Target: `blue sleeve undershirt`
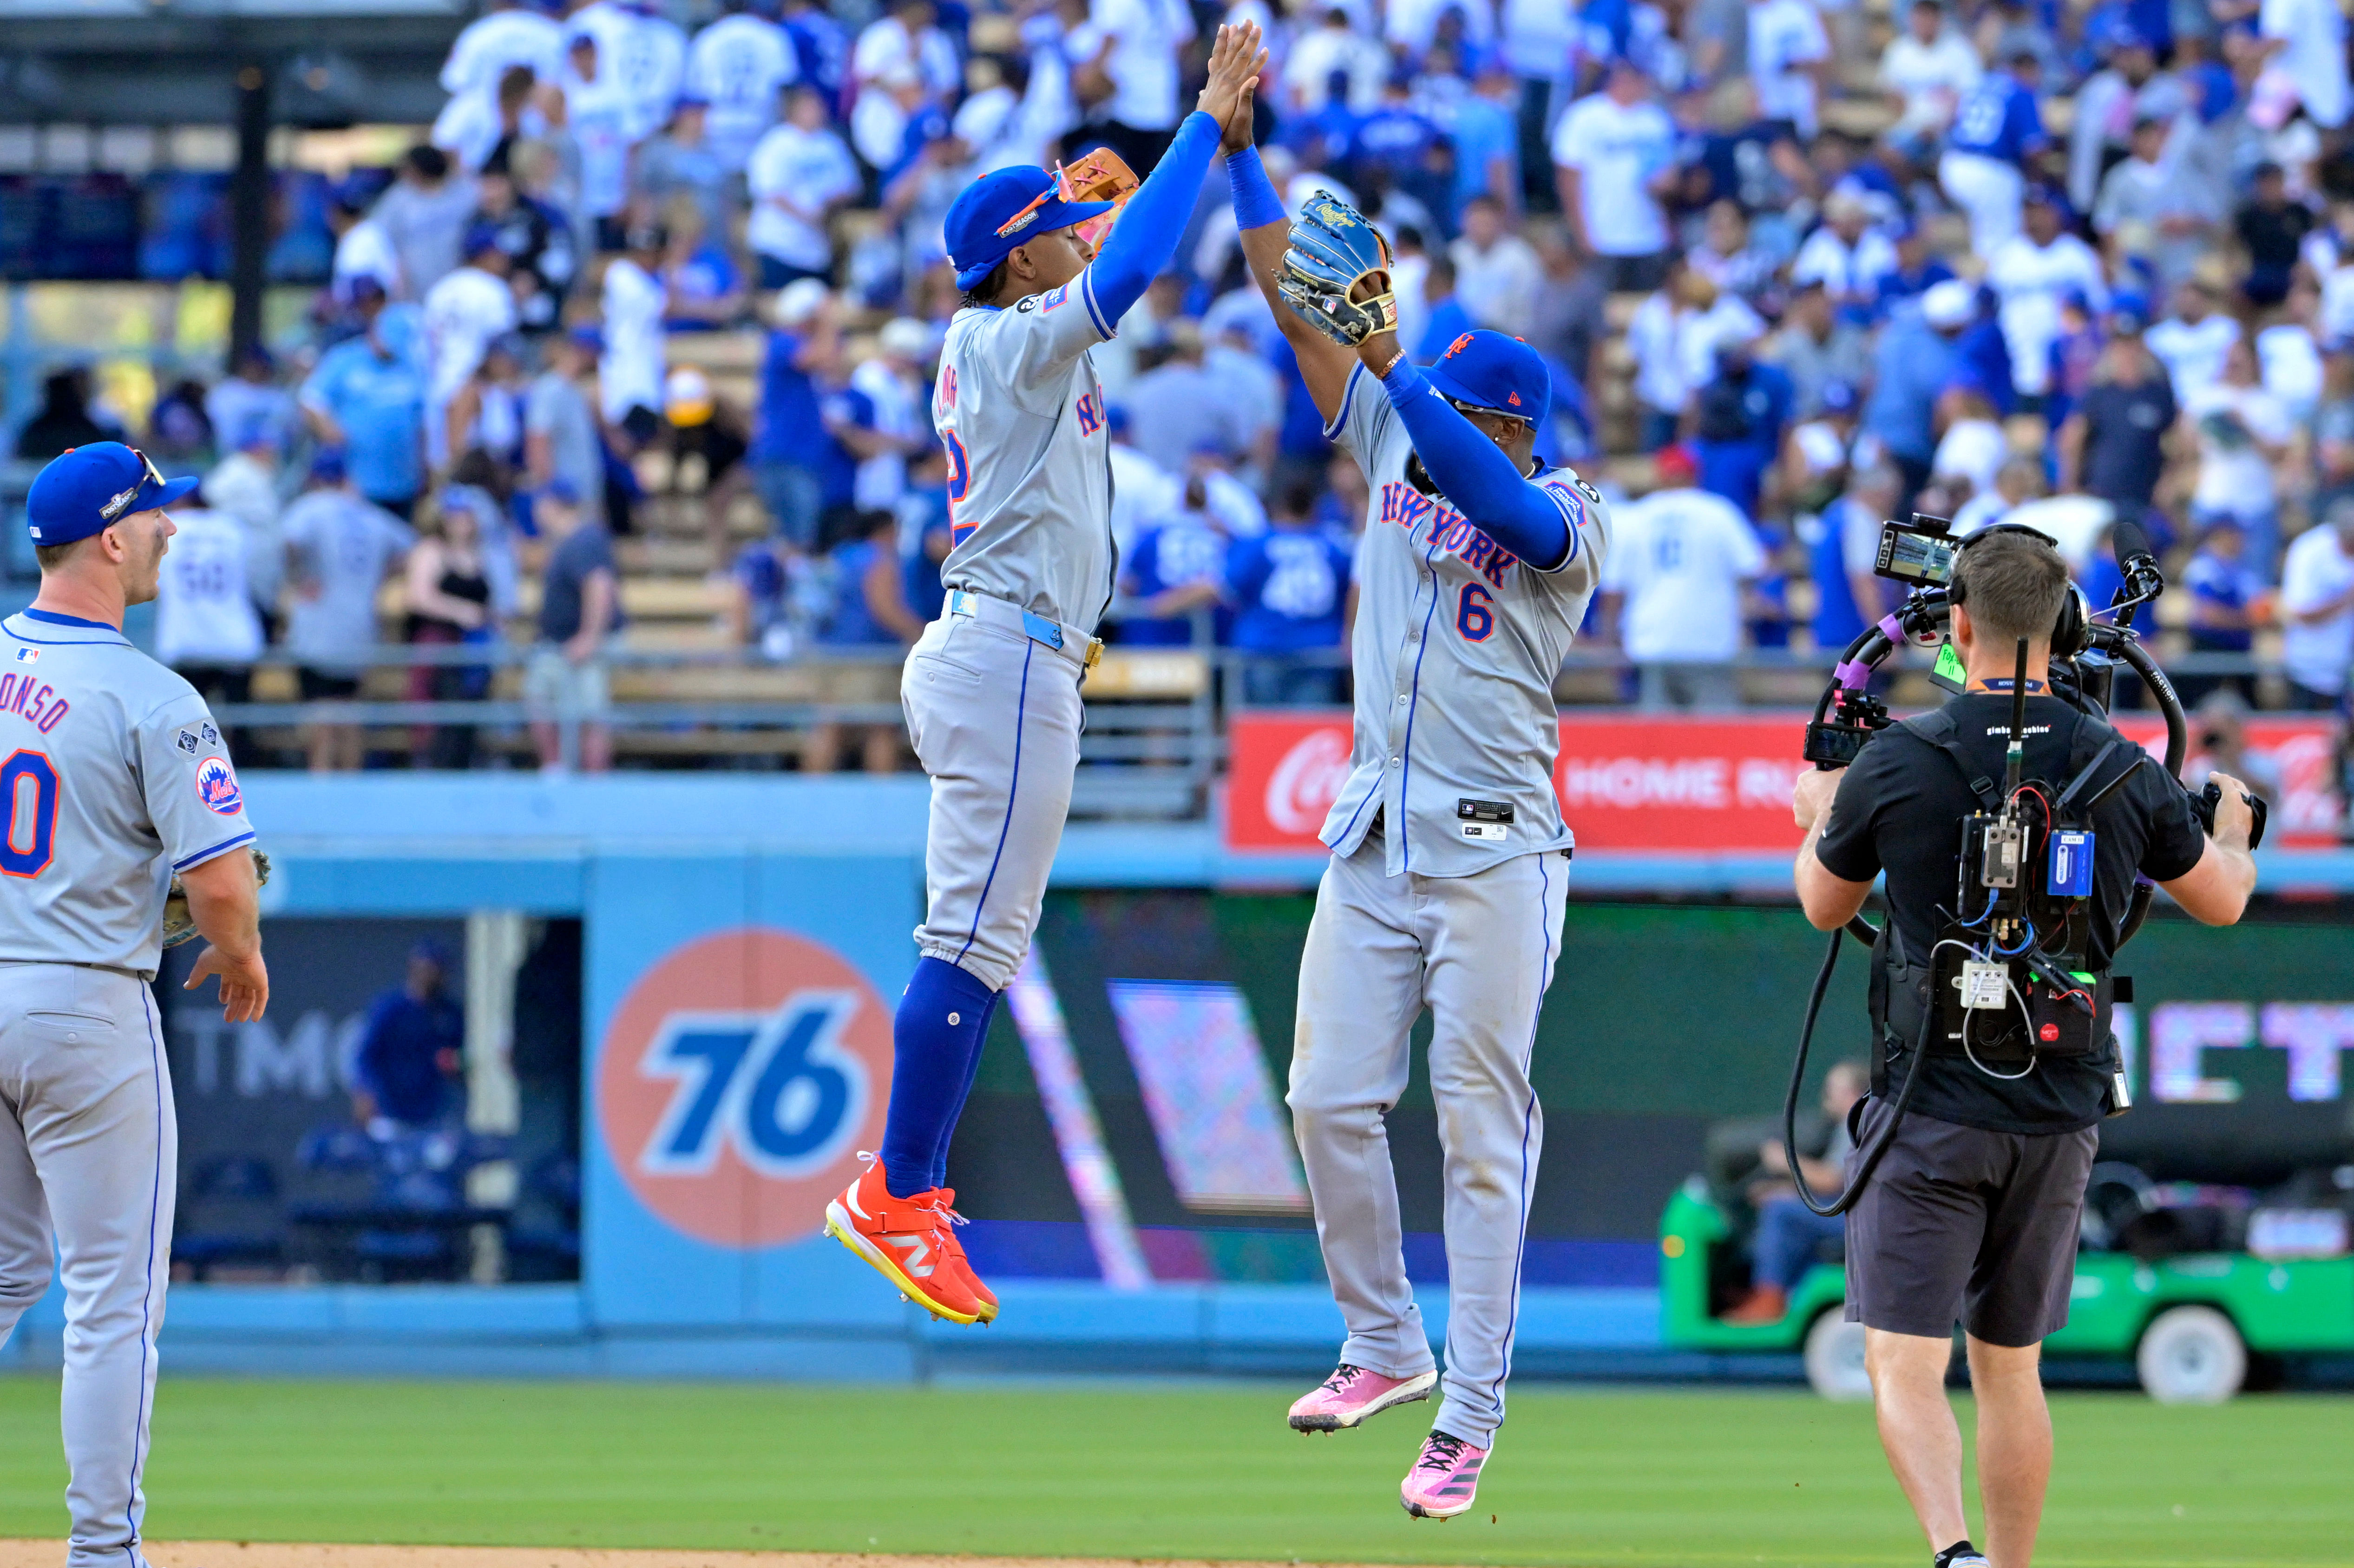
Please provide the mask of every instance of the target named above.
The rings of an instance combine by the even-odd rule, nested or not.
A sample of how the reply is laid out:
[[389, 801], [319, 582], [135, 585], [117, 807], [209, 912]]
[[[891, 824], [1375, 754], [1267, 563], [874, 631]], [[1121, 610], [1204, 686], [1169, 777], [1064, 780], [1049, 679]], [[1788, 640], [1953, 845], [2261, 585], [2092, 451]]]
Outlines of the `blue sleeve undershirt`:
[[1237, 229], [1246, 231], [1288, 220], [1288, 213], [1273, 187], [1256, 147], [1249, 147], [1225, 159]]
[[1197, 111], [1188, 115], [1153, 171], [1129, 199], [1089, 270], [1089, 286], [1107, 326], [1115, 326], [1141, 296], [1153, 278], [1168, 268], [1200, 196], [1202, 186], [1221, 136], [1220, 127], [1209, 114]]
[[1558, 569], [1573, 549], [1568, 520], [1557, 503], [1519, 471], [1495, 443], [1442, 399], [1415, 366], [1402, 359], [1381, 382], [1433, 482], [1471, 523], [1538, 570]]

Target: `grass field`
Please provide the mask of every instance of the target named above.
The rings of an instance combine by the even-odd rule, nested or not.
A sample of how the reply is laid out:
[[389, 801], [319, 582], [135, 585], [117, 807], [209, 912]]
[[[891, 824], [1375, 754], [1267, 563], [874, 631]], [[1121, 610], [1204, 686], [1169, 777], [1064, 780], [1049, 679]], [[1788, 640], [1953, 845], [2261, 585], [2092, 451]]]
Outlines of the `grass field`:
[[[1394, 1499], [1427, 1407], [1394, 1413], [1357, 1433], [1302, 1439], [1282, 1425], [1290, 1388], [1252, 1383], [966, 1385], [925, 1389], [820, 1386], [260, 1382], [169, 1379], [157, 1398], [147, 1533], [158, 1539], [484, 1543], [1574, 1565], [1925, 1563], [1926, 1558], [1875, 1445], [1869, 1411], [1783, 1392], [1518, 1390], [1476, 1513], [1443, 1525], [1407, 1520]], [[2061, 1457], [2039, 1562], [2052, 1568], [2314, 1565], [2354, 1563], [2354, 1400], [2270, 1395], [2212, 1409], [2160, 1408], [2134, 1394], [2073, 1394], [2054, 1399]], [[0, 1537], [63, 1534], [54, 1380], [0, 1377]]]

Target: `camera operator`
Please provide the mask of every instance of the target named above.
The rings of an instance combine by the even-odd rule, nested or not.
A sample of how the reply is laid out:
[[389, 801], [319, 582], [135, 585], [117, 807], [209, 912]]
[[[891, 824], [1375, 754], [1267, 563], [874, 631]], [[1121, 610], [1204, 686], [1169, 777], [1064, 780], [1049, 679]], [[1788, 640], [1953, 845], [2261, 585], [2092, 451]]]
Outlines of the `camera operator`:
[[[2041, 1341], [2066, 1321], [2083, 1198], [2117, 1061], [2114, 1039], [2087, 1055], [2028, 1054], [2024, 1072], [1930, 1047], [1914, 1098], [1881, 1164], [1847, 1215], [1847, 1318], [1862, 1323], [1882, 1446], [1941, 1568], [2028, 1568], [2051, 1467], [2052, 1435], [2039, 1375]], [[2063, 779], [2080, 722], [2105, 741], [2106, 728], [2049, 693], [2051, 642], [2069, 587], [2066, 565], [2048, 542], [2021, 529], [1976, 537], [1956, 559], [1949, 634], [1967, 665], [1967, 691], [1950, 701], [1956, 756], [1900, 725], [1882, 732], [1848, 769], [1803, 775], [1793, 805], [1808, 837], [1795, 864], [1797, 893], [1810, 923], [1828, 932], [1854, 917], [1881, 871], [1898, 952], [1933, 957], [1947, 905], [1956, 900], [1958, 828], [1980, 806], [1961, 760], [1973, 759], [1980, 780], [2004, 777], [2019, 639], [2029, 641], [2025, 776]], [[2225, 926], [2239, 919], [2255, 880], [2248, 811], [2236, 780], [2225, 777], [2212, 838], [2202, 830], [2185, 792], [2157, 766], [2140, 765], [2097, 810], [2087, 968], [2106, 974], [2137, 873], [2153, 879], [2199, 922]], [[1962, 1322], [1978, 1410], [1979, 1487], [1989, 1545], [1983, 1556], [1968, 1542], [1961, 1487], [1961, 1440], [1943, 1390], [1956, 1319]], [[1882, 1026], [1885, 1071], [1861, 1109], [1858, 1142], [1868, 1143], [1884, 1125], [1919, 1036]]]

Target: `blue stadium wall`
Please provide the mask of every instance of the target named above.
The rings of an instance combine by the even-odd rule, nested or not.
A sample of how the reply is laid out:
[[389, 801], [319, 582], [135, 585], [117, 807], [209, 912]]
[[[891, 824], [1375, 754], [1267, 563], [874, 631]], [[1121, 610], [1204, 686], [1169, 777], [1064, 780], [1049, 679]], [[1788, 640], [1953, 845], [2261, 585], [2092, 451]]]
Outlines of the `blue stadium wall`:
[[[487, 908], [582, 920], [582, 1262], [578, 1284], [375, 1287], [182, 1284], [173, 1288], [164, 1343], [173, 1368], [279, 1372], [902, 1379], [958, 1371], [1315, 1371], [1328, 1365], [1343, 1330], [1317, 1271], [1295, 1165], [1272, 1121], [1289, 1033], [1288, 976], [1317, 863], [1225, 853], [1211, 825], [1075, 825], [1060, 855], [1032, 991], [1000, 1021], [956, 1161], [975, 1253], [1004, 1297], [1003, 1317], [986, 1330], [930, 1323], [819, 1231], [823, 1201], [878, 1141], [889, 1070], [889, 1009], [913, 964], [926, 797], [921, 779], [751, 779], [708, 774], [581, 779], [513, 775], [311, 777], [254, 774], [247, 796], [279, 868], [268, 895], [272, 917], [441, 921]], [[1618, 1376], [1793, 1369], [1671, 1354], [1659, 1345], [1649, 1221], [1666, 1185], [1693, 1167], [1707, 1118], [1772, 1107], [1814, 945], [1789, 910], [1755, 904], [1787, 874], [1764, 859], [1581, 857], [1585, 895], [1752, 895], [1752, 905], [1576, 910], [1547, 1025], [1552, 1132], [1519, 1342], [1523, 1370]], [[2343, 927], [2274, 929], [2217, 960], [2289, 995], [2328, 983]], [[1434, 1192], [1409, 1200], [1410, 1260], [1435, 1339], [1447, 1322], [1427, 1126], [1402, 1139], [1402, 1174]], [[62, 1308], [54, 1290], [0, 1355], [0, 1366], [54, 1365]], [[2269, 1052], [2246, 1052], [2251, 1111], [2342, 1118], [2343, 1103], [2290, 1107]], [[2301, 887], [2345, 884], [2347, 857], [2322, 853], [2266, 867]], [[1172, 1027], [1206, 1043], [1172, 1077], [1150, 1070]], [[1214, 1122], [1198, 1159], [1178, 1158], [1178, 1130]], [[1706, 1051], [1679, 1050], [1697, 1021], [1721, 1033]], [[1268, 1051], [1211, 1049], [1236, 1033]], [[1398, 1115], [1427, 1110], [1420, 1083]]]

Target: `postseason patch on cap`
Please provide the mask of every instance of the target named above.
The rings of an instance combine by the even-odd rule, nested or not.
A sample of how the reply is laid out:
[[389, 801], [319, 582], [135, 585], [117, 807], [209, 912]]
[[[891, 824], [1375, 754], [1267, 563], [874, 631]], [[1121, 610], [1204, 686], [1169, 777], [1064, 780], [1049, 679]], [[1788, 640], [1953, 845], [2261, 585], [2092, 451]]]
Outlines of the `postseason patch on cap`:
[[226, 816], [236, 814], [241, 808], [241, 793], [233, 768], [226, 758], [217, 755], [205, 758], [198, 766], [196, 774], [196, 788], [204, 804], [215, 813]]

